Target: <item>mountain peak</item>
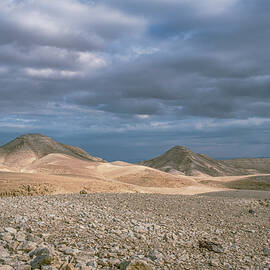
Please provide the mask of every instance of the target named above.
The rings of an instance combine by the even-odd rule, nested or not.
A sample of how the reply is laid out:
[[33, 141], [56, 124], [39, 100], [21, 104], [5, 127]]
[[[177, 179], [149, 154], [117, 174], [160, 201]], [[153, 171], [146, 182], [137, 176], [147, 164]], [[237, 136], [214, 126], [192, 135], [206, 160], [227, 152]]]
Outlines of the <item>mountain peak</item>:
[[184, 146], [178, 146], [180, 145], [176, 146], [175, 146], [168, 150], [167, 153], [170, 152], [182, 152], [193, 153], [192, 150]]
[[51, 141], [55, 141], [55, 140], [49, 137], [42, 134], [36, 133], [27, 133], [29, 134], [24, 134], [14, 139], [12, 142], [14, 141], [16, 142], [33, 143], [37, 143], [39, 142], [40, 144], [49, 143]]
[[47, 138], [51, 138], [49, 137], [39, 133], [26, 133], [28, 134], [24, 134], [16, 138], [18, 139], [22, 139], [35, 138], [42, 138], [46, 137]]
[[75, 158], [92, 161], [102, 161], [102, 159], [96, 158], [90, 155], [86, 152], [78, 147], [67, 145], [60, 143], [49, 137], [42, 134], [36, 133], [28, 133], [30, 134], [25, 134], [18, 137], [0, 148], [0, 162], [2, 161], [3, 164], [11, 166], [23, 166], [50, 154], [62, 154], [70, 156]]
[[238, 170], [230, 166], [227, 166], [221, 162], [213, 159], [205, 155], [195, 153], [190, 149], [184, 146], [174, 146], [163, 154], [153, 159], [141, 162], [140, 164], [147, 166], [167, 172], [172, 172], [178, 171], [187, 175], [195, 176], [198, 175], [222, 176], [229, 175], [236, 175], [245, 174], [244, 170]]

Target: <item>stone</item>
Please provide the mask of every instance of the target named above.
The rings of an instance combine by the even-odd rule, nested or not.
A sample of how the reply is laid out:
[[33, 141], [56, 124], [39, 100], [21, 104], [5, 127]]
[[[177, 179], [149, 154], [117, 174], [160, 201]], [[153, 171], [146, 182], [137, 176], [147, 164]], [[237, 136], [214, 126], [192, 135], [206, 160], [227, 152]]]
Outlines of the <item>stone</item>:
[[153, 261], [159, 260], [158, 261], [162, 260], [163, 256], [162, 253], [159, 252], [155, 250], [153, 250], [149, 252], [148, 257]]
[[134, 231], [138, 233], [147, 233], [148, 231], [149, 230], [145, 227], [141, 225], [136, 226], [134, 227]]
[[220, 261], [219, 260], [218, 258], [211, 258], [209, 264], [212, 266], [217, 266], [215, 267], [219, 266]]
[[21, 224], [23, 224], [27, 222], [27, 218], [19, 215], [17, 215], [15, 219], [15, 222]]
[[93, 259], [93, 260], [88, 261], [86, 264], [86, 266], [94, 268], [96, 268], [98, 265], [96, 261], [96, 260]]
[[139, 260], [133, 260], [129, 261], [125, 261], [120, 264], [120, 270], [152, 270], [152, 269], [146, 262]]
[[71, 263], [67, 263], [67, 262], [63, 264], [60, 268], [60, 270], [77, 270]]
[[265, 256], [270, 256], [270, 248], [263, 248], [263, 252]]
[[33, 256], [37, 256], [41, 254], [43, 249], [46, 248], [44, 246], [40, 246], [38, 247], [37, 247], [29, 253], [29, 255], [32, 259]]
[[0, 270], [14, 270], [14, 268], [9, 265], [2, 265], [1, 267], [0, 265]]
[[22, 264], [24, 265], [20, 265], [15, 268], [17, 270], [31, 270], [32, 269], [31, 265], [27, 264]]
[[5, 233], [0, 233], [0, 239], [4, 241], [8, 241], [6, 242], [13, 240], [13, 237], [11, 233], [7, 232]]
[[46, 265], [50, 264], [53, 260], [53, 258], [46, 254], [44, 255], [40, 255], [35, 258], [35, 259], [30, 262], [30, 264], [34, 269], [37, 268], [41, 267], [42, 265]]
[[187, 254], [183, 254], [179, 257], [179, 261], [185, 261], [189, 259], [189, 255]]
[[41, 270], [57, 270], [57, 268], [53, 266], [49, 265], [45, 265], [41, 267]]
[[3, 247], [0, 246], [0, 261], [2, 257], [3, 258], [9, 257], [10, 254], [9, 254], [8, 250]]
[[225, 269], [229, 269], [229, 270], [233, 269], [231, 265], [230, 264], [225, 262], [224, 265]]
[[200, 248], [204, 248], [210, 251], [212, 251], [216, 253], [224, 253], [224, 249], [221, 244], [206, 240], [203, 240], [199, 241], [199, 246]]
[[22, 232], [18, 232], [15, 238], [17, 241], [21, 242], [25, 241], [26, 235]]
[[17, 230], [11, 227], [7, 227], [6, 229], [5, 227], [5, 231], [11, 234], [15, 235], [17, 232]]
[[[92, 194], [86, 195], [74, 194], [64, 195], [0, 198], [0, 265], [12, 267], [16, 270], [59, 270], [61, 265], [65, 262], [65, 270], [69, 270], [73, 268], [77, 270], [118, 269], [136, 269], [172, 270], [185, 269], [225, 269], [229, 270], [240, 269], [266, 270], [270, 268], [269, 244], [270, 228], [268, 209], [261, 206], [253, 199], [234, 198], [230, 199], [208, 196], [196, 196], [137, 194]], [[27, 217], [27, 221], [23, 227], [15, 221], [17, 215]], [[5, 231], [10, 227], [17, 230], [16, 234]], [[247, 212], [251, 207], [257, 213], [253, 216]], [[45, 253], [46, 247], [51, 251]], [[53, 258], [48, 259], [49, 252]], [[199, 240], [203, 240], [200, 244], [199, 249]]]
[[25, 252], [29, 252], [36, 248], [37, 244], [35, 242], [29, 241], [25, 241], [23, 242], [18, 246], [18, 250], [23, 250]]
[[55, 258], [54, 253], [53, 255], [52, 249], [45, 247], [36, 252], [36, 256], [31, 262], [30, 260], [30, 264], [35, 270], [35, 268], [39, 268], [44, 265], [48, 265], [52, 263]]
[[109, 261], [109, 265], [114, 266], [119, 266], [121, 262], [119, 259], [115, 258], [111, 258]]
[[64, 254], [72, 256], [75, 256], [79, 251], [76, 249], [68, 248], [64, 250]]

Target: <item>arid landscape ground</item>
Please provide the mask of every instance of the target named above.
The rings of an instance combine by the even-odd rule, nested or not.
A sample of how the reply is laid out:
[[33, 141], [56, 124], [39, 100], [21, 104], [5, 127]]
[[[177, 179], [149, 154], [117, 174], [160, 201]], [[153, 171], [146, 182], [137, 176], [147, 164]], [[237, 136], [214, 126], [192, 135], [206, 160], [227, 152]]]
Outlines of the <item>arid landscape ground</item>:
[[55, 0], [0, 0], [0, 270], [264, 270], [270, 270], [270, 54], [270, 0]]
[[59, 143], [48, 137], [38, 134], [28, 134], [19, 137], [0, 148], [0, 195], [36, 195], [77, 193], [81, 191], [90, 192], [116, 192], [147, 193], [182, 194], [190, 195], [214, 191], [222, 191], [231, 189], [264, 190], [270, 190], [270, 174], [267, 174], [269, 159], [257, 160], [251, 163], [252, 159], [247, 159], [248, 164], [253, 163], [249, 168], [245, 165], [238, 166], [239, 160], [218, 161], [204, 155], [196, 154], [184, 147], [174, 147], [160, 157], [137, 164], [132, 164], [122, 161], [108, 162], [100, 158], [93, 157], [81, 149]]
[[94, 269], [161, 269], [270, 269], [270, 177], [267, 159], [246, 160], [218, 161], [204, 155], [196, 154], [184, 147], [174, 147], [160, 157], [138, 164], [132, 164], [121, 161], [109, 162], [92, 156], [80, 149], [59, 143], [48, 137], [38, 134], [28, 134], [17, 138], [0, 148], [0, 264], [0, 270], [19, 270], [42, 269], [47, 270], [62, 269], [66, 270], [75, 269], [89, 270]]

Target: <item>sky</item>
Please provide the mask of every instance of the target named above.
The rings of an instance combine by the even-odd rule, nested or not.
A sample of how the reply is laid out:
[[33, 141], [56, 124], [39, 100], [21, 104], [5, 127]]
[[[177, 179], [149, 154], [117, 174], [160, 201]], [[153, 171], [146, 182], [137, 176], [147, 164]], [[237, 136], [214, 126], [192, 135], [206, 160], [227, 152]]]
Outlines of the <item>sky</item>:
[[41, 0], [0, 0], [0, 145], [4, 144], [18, 136], [27, 133], [41, 133], [62, 142], [81, 147], [90, 153], [108, 160], [122, 160], [134, 162], [152, 158], [177, 145], [184, 145], [196, 152], [203, 153], [215, 158], [254, 157], [270, 157], [270, 0], [264, 0], [128, 0], [59, 0], [55, 1]]

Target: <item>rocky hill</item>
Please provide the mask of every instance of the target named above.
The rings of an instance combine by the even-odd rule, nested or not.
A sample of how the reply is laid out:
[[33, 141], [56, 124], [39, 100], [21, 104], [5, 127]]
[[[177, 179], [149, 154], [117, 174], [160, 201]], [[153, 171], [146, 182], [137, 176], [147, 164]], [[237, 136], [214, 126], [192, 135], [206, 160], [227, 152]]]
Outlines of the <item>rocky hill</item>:
[[77, 147], [73, 146], [66, 145], [58, 142], [49, 137], [45, 136], [41, 134], [25, 134], [13, 140], [0, 148], [0, 162], [3, 166], [12, 167], [21, 167], [26, 166], [41, 158], [53, 153], [62, 154], [79, 159], [83, 160], [92, 161], [103, 161], [102, 159], [94, 157], [90, 155], [83, 150]]
[[167, 172], [175, 174], [176, 171], [190, 176], [198, 176], [202, 175], [219, 176], [241, 175], [249, 173], [245, 169], [239, 168], [234, 167], [229, 164], [223, 163], [222, 161], [218, 161], [211, 158], [206, 155], [201, 154], [197, 154], [193, 152], [189, 149], [183, 146], [175, 146], [168, 151], [161, 155], [153, 159], [141, 162], [140, 164], [161, 170]]
[[240, 158], [242, 159], [223, 160], [222, 162], [227, 165], [232, 167], [239, 168], [247, 170], [251, 173], [270, 173], [270, 158]]

